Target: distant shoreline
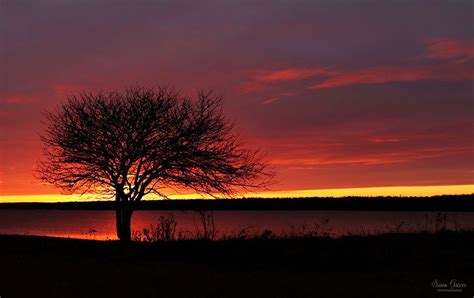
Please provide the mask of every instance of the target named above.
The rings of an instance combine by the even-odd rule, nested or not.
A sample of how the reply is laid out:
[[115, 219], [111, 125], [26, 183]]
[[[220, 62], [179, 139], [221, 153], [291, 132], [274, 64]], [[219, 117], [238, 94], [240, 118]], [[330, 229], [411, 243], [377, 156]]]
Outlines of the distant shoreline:
[[[233, 210], [237, 211], [264, 210], [334, 210], [363, 211], [361, 210], [386, 211], [453, 211], [474, 212], [474, 194], [469, 195], [448, 195], [428, 197], [346, 197], [338, 198], [324, 197], [302, 198], [283, 198], [261, 199], [255, 198], [233, 199], [220, 199], [208, 200], [204, 199], [184, 200], [167, 200], [143, 201], [137, 206], [137, 210]], [[29, 210], [114, 210], [114, 201], [85, 201], [80, 202], [36, 203], [32, 202], [24, 203], [0, 203], [0, 210], [14, 209]]]

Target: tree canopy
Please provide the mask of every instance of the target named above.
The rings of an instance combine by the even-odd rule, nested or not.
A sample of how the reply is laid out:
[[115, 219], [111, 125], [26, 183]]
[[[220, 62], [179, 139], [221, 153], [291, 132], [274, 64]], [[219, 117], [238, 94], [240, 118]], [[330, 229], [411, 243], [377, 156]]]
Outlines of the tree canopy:
[[136, 204], [146, 195], [152, 193], [166, 198], [165, 189], [188, 188], [202, 194], [214, 195], [218, 194], [231, 195], [236, 192], [267, 186], [271, 180], [272, 173], [257, 151], [246, 149], [234, 131], [234, 124], [226, 121], [222, 108], [222, 98], [211, 93], [199, 92], [195, 101], [170, 88], [153, 88], [133, 87], [121, 91], [73, 94], [54, 110], [45, 113], [47, 129], [41, 136], [44, 146], [43, 158], [38, 162], [38, 175], [41, 180], [54, 185], [69, 193], [105, 192], [111, 194], [131, 216]]

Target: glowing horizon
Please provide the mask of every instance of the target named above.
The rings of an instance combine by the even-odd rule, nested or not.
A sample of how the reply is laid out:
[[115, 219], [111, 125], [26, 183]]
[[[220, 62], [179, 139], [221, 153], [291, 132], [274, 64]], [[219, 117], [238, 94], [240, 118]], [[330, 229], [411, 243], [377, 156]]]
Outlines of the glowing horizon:
[[[303, 190], [258, 192], [248, 193], [241, 195], [236, 195], [235, 198], [287, 198], [310, 197], [339, 197], [362, 196], [370, 197], [381, 196], [396, 196], [409, 197], [413, 196], [426, 197], [440, 195], [463, 195], [474, 194], [474, 184], [469, 185], [456, 185], [434, 186], [402, 186], [380, 187], [345, 188], [335, 189], [311, 189]], [[97, 195], [91, 194], [87, 194], [83, 196], [75, 194], [71, 195], [55, 194], [41, 194], [37, 195], [6, 195], [0, 196], [0, 203], [11, 203], [48, 202], [85, 202], [93, 200], [105, 200]], [[201, 196], [197, 194], [175, 194], [168, 197], [172, 199], [180, 200], [185, 199], [213, 199], [209, 196]], [[144, 199], [149, 200], [160, 199], [149, 196]]]

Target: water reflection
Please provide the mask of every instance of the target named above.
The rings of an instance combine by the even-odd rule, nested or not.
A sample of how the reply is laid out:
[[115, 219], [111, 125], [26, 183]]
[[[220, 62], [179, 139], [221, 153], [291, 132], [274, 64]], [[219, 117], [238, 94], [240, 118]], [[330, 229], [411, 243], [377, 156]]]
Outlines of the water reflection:
[[[439, 214], [431, 212], [357, 211], [213, 211], [214, 219], [217, 230], [217, 237], [238, 233], [244, 230], [250, 233], [259, 233], [265, 230], [271, 230], [275, 235], [297, 233], [306, 228], [313, 228], [317, 225], [332, 236], [390, 231], [405, 231], [425, 229], [431, 230], [442, 228], [453, 229], [474, 228], [474, 216], [468, 212], [448, 212], [440, 215], [447, 218], [443, 221]], [[104, 240], [109, 239], [116, 239], [114, 211], [43, 210], [0, 210], [0, 234], [22, 234]], [[185, 233], [192, 234], [197, 232], [201, 224], [199, 214], [193, 211], [172, 211], [177, 223], [176, 229], [178, 233]], [[133, 217], [132, 224], [132, 230], [141, 230], [157, 223], [160, 216], [166, 216], [171, 211], [136, 211]]]

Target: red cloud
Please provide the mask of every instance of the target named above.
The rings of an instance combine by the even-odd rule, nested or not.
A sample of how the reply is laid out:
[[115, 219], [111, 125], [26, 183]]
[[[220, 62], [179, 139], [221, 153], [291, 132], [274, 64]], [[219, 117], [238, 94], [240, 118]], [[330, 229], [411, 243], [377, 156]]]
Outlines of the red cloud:
[[331, 88], [353, 85], [364, 84], [378, 84], [394, 82], [428, 80], [451, 81], [455, 81], [472, 80], [474, 70], [471, 65], [456, 63], [445, 63], [441, 64], [420, 65], [410, 66], [381, 66], [373, 67], [357, 70], [341, 71], [325, 80], [309, 87], [312, 89]]
[[[458, 81], [473, 80], [474, 69], [470, 59], [474, 58], [474, 49], [472, 41], [468, 41], [439, 38], [431, 41], [428, 45], [425, 53], [421, 57], [439, 61], [436, 63], [411, 65], [384, 65], [353, 70], [336, 69], [327, 67], [295, 68], [287, 68], [276, 70], [263, 70], [255, 71], [254, 80], [244, 85], [243, 91], [250, 92], [264, 88], [266, 83], [280, 82], [285, 81], [298, 81], [318, 76], [324, 79], [308, 88], [312, 89], [331, 88], [353, 85], [366, 84], [380, 84], [394, 82], [429, 80], [446, 81]], [[459, 59], [448, 61], [442, 61], [455, 58]]]
[[437, 38], [439, 39], [434, 39], [429, 42], [427, 50], [423, 57], [434, 59], [440, 59], [463, 58], [467, 58], [471, 59], [474, 58], [474, 45], [473, 41], [455, 40], [443, 38]]
[[385, 143], [389, 142], [390, 143], [398, 142], [402, 141], [398, 138], [372, 138], [367, 141], [369, 141], [375, 143]]
[[17, 104], [28, 103], [33, 101], [33, 99], [31, 96], [21, 95], [10, 95], [1, 100], [0, 101], [2, 101], [9, 104]]
[[267, 99], [262, 102], [262, 104], [266, 105], [269, 104], [270, 104], [280, 99], [277, 97], [273, 97], [268, 99]]

